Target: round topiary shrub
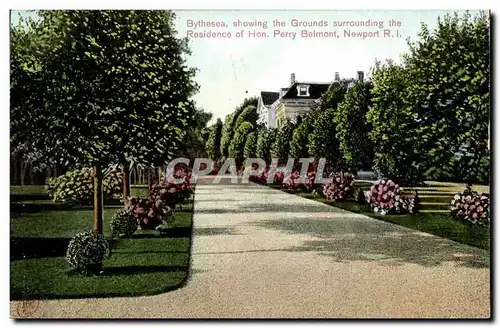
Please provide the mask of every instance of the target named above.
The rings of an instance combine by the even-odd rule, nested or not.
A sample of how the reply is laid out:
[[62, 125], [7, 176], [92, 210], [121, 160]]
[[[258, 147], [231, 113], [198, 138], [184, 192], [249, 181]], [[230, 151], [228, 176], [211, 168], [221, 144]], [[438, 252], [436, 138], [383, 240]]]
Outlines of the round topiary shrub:
[[83, 274], [97, 274], [102, 270], [104, 261], [110, 254], [109, 244], [108, 243], [103, 235], [97, 235], [92, 231], [87, 231], [79, 233], [73, 237], [68, 246], [66, 258], [72, 269]]
[[114, 214], [112, 218], [110, 223], [110, 227], [114, 236], [121, 237], [128, 237], [132, 235], [136, 231], [138, 227], [138, 221], [136, 217], [128, 212], [121, 208]]

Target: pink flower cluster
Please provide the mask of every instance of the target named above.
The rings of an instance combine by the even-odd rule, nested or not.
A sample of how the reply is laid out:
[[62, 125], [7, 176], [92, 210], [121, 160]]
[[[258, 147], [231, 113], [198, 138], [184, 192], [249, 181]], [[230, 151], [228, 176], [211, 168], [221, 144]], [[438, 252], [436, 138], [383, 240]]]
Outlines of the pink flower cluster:
[[154, 201], [147, 198], [134, 197], [125, 202], [124, 210], [126, 214], [134, 216], [137, 220], [139, 225], [144, 229], [153, 229], [161, 223], [163, 217], [169, 213], [170, 208], [164, 204], [161, 200]]
[[181, 168], [182, 169], [177, 169], [173, 172], [172, 177], [174, 179], [183, 179], [183, 181], [178, 183], [167, 177], [163, 179], [160, 183], [152, 186], [151, 194], [151, 198], [156, 201], [161, 201], [167, 205], [174, 208], [176, 204], [181, 202], [185, 200], [193, 193], [194, 189], [193, 185], [191, 181], [192, 174], [186, 170]]
[[333, 202], [338, 201], [344, 201], [354, 196], [354, 176], [349, 173], [338, 172], [332, 174], [331, 177], [330, 182], [323, 187], [323, 195], [328, 199]]
[[314, 183], [316, 176], [315, 172], [308, 172], [306, 177], [306, 182], [301, 181], [301, 173], [298, 171], [294, 171], [294, 172], [285, 178], [282, 186], [290, 190], [296, 189], [311, 190], [313, 189]]
[[372, 186], [369, 191], [366, 192], [366, 202], [374, 211], [383, 215], [390, 213], [396, 213], [400, 214], [405, 213], [414, 213], [418, 211], [418, 196], [412, 197], [404, 196], [402, 188], [391, 180], [377, 180]]
[[451, 202], [451, 215], [458, 219], [468, 221], [474, 224], [485, 225], [489, 225], [490, 221], [490, 201], [488, 196], [482, 195], [472, 191], [469, 186], [463, 193], [456, 194]]
[[[250, 175], [249, 180], [253, 182], [258, 183], [266, 184], [269, 177], [269, 173], [270, 169], [269, 167], [265, 167], [267, 168], [259, 175]], [[284, 172], [280, 171], [281, 170], [285, 168], [283, 167], [279, 167], [276, 171], [274, 176], [274, 180], [272, 183], [282, 184], [284, 179]]]
[[372, 186], [366, 195], [366, 201], [375, 212], [380, 212], [384, 214], [389, 212], [394, 209], [396, 200], [396, 196], [401, 196], [402, 190], [400, 187], [391, 180], [377, 180]]

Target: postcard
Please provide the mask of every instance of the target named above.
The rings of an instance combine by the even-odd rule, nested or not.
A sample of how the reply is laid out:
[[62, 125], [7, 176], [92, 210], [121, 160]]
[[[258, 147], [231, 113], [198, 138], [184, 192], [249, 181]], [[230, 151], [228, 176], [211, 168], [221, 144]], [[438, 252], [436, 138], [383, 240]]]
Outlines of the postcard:
[[14, 319], [372, 319], [489, 319], [491, 315], [490, 223], [491, 217], [490, 10], [353, 10], [349, 11], [263, 10], [25, 10], [10, 12], [10, 316]]

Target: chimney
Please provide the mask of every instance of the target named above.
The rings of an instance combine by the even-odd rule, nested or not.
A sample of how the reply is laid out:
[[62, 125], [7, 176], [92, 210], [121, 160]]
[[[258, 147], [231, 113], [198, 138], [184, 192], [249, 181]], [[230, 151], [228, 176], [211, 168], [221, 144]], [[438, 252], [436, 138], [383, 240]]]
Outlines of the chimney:
[[295, 73], [292, 73], [291, 76], [291, 84], [294, 84], [295, 82]]
[[362, 71], [358, 71], [357, 74], [357, 79], [359, 82], [363, 82], [364, 76], [364, 72]]
[[333, 81], [338, 82], [340, 81], [340, 77], [339, 72], [335, 72], [335, 80]]

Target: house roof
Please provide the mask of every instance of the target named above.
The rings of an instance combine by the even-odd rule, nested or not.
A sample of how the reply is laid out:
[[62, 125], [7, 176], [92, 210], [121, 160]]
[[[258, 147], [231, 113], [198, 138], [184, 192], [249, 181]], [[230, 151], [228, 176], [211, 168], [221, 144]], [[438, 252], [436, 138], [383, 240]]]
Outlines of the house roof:
[[[321, 95], [327, 91], [331, 84], [331, 83], [306, 82], [305, 82], [295, 82], [283, 96], [282, 98], [287, 99], [317, 99], [321, 97]], [[298, 92], [297, 87], [299, 85], [309, 85], [309, 96], [298, 96]]]
[[279, 97], [279, 92], [274, 92], [262, 91], [261, 93], [261, 97], [264, 105], [270, 105], [274, 103]]

